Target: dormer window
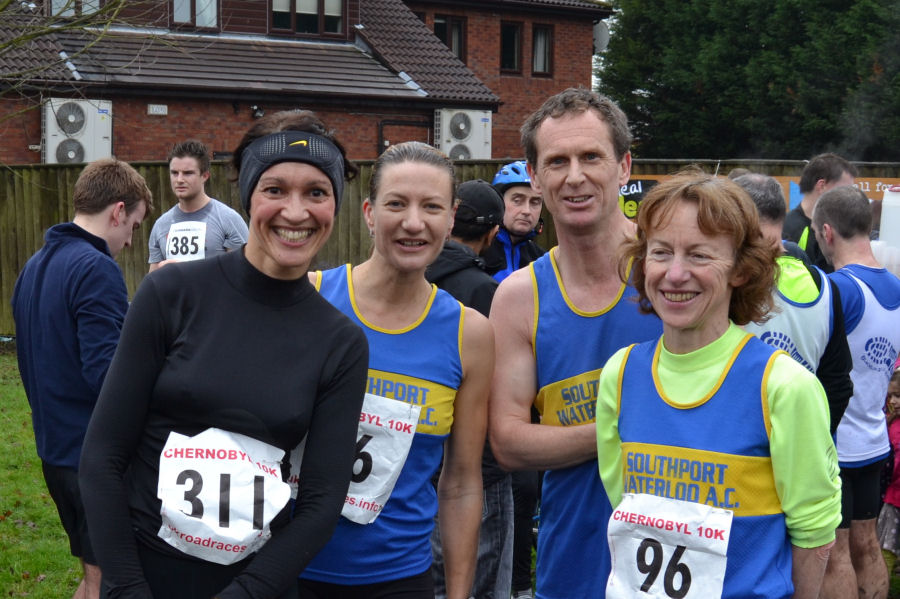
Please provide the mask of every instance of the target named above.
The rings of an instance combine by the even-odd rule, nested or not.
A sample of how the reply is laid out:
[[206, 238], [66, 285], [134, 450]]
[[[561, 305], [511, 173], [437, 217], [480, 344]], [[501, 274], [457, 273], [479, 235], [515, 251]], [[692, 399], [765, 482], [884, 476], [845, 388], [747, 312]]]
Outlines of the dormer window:
[[271, 28], [273, 32], [290, 32], [307, 35], [340, 35], [345, 33], [345, 24], [344, 17], [346, 0], [272, 0], [272, 15]]
[[172, 0], [172, 18], [174, 26], [184, 26], [200, 28], [218, 28], [218, 0]]
[[50, 4], [51, 16], [64, 17], [75, 17], [93, 14], [100, 10], [101, 0], [52, 0]]
[[466, 63], [466, 21], [464, 17], [441, 15], [435, 15], [434, 20], [434, 33], [453, 53], [462, 63]]

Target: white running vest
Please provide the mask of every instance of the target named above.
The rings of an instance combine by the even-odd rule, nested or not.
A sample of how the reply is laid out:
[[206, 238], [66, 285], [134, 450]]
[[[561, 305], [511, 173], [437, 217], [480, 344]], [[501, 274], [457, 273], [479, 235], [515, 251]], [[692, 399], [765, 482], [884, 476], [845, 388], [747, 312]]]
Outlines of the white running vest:
[[900, 311], [887, 309], [878, 302], [868, 285], [851, 274], [847, 273], [860, 289], [864, 299], [863, 316], [854, 330], [847, 335], [849, 347], [853, 358], [851, 377], [854, 387], [854, 393], [837, 429], [837, 442], [838, 458], [840, 462], [861, 462], [886, 454], [890, 448], [883, 408], [889, 382], [900, 344]]
[[[753, 334], [766, 343], [789, 354], [792, 358], [814, 374], [831, 336], [833, 325], [832, 297], [831, 286], [825, 274], [820, 271], [821, 287], [815, 300], [805, 303], [792, 300], [791, 297], [799, 297], [796, 283], [787, 288], [783, 283], [784, 276], [779, 280], [777, 290], [774, 296], [774, 303], [777, 310], [770, 314], [771, 318], [762, 325], [751, 322], [742, 327], [748, 332]], [[815, 290], [815, 281], [808, 273], [805, 266], [798, 261], [795, 267], [778, 258], [782, 268], [802, 268], [808, 276], [802, 278], [792, 277], [792, 282], [799, 281]]]

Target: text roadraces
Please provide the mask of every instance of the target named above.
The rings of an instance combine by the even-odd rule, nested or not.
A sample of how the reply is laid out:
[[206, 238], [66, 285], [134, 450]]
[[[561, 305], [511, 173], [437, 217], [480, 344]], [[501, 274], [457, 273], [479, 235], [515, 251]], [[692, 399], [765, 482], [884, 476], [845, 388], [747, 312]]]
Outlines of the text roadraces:
[[170, 524], [167, 527], [186, 542], [214, 549], [220, 551], [239, 553], [245, 552], [248, 549], [246, 545], [219, 542], [213, 538], [196, 536], [182, 532]]

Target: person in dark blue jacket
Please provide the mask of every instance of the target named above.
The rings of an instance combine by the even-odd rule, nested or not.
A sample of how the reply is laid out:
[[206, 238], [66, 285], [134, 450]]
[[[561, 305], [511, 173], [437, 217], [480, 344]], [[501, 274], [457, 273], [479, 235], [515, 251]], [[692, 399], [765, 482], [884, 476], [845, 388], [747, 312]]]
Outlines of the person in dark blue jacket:
[[131, 245], [132, 235], [152, 208], [152, 195], [141, 175], [125, 162], [104, 158], [88, 165], [75, 183], [73, 197], [75, 215], [73, 221], [52, 226], [45, 234], [45, 245], [27, 261], [16, 282], [12, 301], [20, 373], [31, 409], [37, 449], [47, 486], [69, 538], [71, 553], [83, 563], [84, 576], [74, 596], [92, 598], [99, 597], [100, 572], [92, 550], [78, 487], [78, 465], [86, 429], [117, 343], [129, 302], [123, 274], [114, 257], [125, 247]]
[[503, 166], [494, 177], [492, 184], [503, 198], [505, 207], [503, 224], [493, 242], [483, 255], [487, 272], [500, 282], [514, 271], [526, 266], [544, 254], [545, 250], [534, 241], [543, 226], [540, 216], [543, 204], [542, 195], [531, 188], [531, 180], [526, 168], [526, 161], [516, 161]]

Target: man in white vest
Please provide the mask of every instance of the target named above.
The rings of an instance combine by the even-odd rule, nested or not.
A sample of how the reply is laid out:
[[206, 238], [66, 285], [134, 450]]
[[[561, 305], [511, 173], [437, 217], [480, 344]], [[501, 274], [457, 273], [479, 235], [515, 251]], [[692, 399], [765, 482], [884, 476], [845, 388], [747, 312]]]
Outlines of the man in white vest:
[[828, 277], [836, 283], [840, 291], [848, 341], [853, 359], [852, 377], [854, 393], [837, 429], [837, 447], [842, 483], [842, 521], [837, 531], [836, 543], [829, 560], [821, 597], [827, 599], [857, 597], [886, 598], [889, 585], [889, 578], [876, 533], [876, 520], [880, 506], [880, 475], [890, 451], [883, 407], [889, 382], [900, 347], [900, 279], [882, 267], [873, 256], [869, 238], [872, 222], [871, 206], [865, 194], [855, 187], [843, 186], [828, 191], [819, 198], [812, 215], [812, 227], [822, 252], [836, 270]]
[[803, 262], [807, 256], [792, 242], [782, 240], [782, 228], [786, 213], [786, 204], [781, 185], [772, 177], [757, 173], [748, 173], [732, 179], [748, 193], [758, 209], [762, 234], [781, 254], [777, 259], [780, 269], [775, 296], [775, 309], [764, 324], [750, 322], [744, 328], [770, 345], [783, 350], [816, 375], [825, 390], [828, 399], [832, 436], [835, 432], [853, 392], [851, 377], [852, 359], [846, 337], [839, 289], [834, 282], [829, 281], [821, 269]]
[[165, 213], [154, 223], [149, 239], [149, 254], [150, 272], [172, 261], [187, 261], [208, 258], [240, 247], [247, 242], [248, 230], [246, 223], [236, 211], [206, 194], [205, 185], [210, 175], [210, 157], [206, 146], [198, 140], [188, 140], [175, 145], [169, 155], [170, 184], [179, 203]]

